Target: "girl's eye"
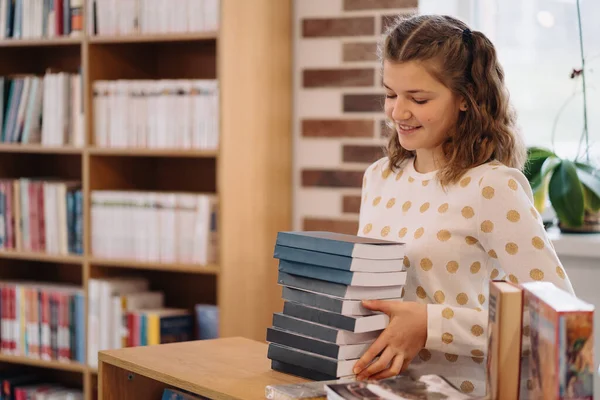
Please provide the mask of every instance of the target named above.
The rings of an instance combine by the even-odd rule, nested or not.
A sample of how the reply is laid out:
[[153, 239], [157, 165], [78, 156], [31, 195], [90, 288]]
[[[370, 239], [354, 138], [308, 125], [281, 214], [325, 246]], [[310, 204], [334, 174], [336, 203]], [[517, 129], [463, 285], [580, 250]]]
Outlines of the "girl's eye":
[[386, 94], [386, 98], [387, 98], [391, 99], [396, 97], [398, 95], [394, 94]]
[[418, 104], [425, 104], [429, 101], [427, 100], [421, 100], [413, 99], [414, 102]]

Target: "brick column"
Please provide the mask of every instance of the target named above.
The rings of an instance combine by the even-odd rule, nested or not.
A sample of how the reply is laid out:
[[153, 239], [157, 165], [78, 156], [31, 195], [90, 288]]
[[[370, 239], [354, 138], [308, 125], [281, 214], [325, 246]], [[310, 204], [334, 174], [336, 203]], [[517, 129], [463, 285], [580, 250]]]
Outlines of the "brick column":
[[294, 69], [294, 230], [324, 230], [356, 234], [363, 172], [369, 164], [384, 155], [383, 151], [386, 141], [387, 129], [384, 124], [383, 105], [384, 96], [376, 50], [376, 44], [389, 21], [397, 14], [416, 13], [418, 0], [295, 0]]

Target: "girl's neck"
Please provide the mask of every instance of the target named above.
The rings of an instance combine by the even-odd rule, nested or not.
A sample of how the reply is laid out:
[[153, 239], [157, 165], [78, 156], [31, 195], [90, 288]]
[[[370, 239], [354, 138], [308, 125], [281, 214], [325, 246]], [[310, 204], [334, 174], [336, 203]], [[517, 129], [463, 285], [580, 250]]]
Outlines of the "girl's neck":
[[420, 173], [427, 173], [435, 171], [440, 169], [445, 165], [445, 161], [440, 148], [435, 150], [417, 150], [414, 165], [415, 170]]

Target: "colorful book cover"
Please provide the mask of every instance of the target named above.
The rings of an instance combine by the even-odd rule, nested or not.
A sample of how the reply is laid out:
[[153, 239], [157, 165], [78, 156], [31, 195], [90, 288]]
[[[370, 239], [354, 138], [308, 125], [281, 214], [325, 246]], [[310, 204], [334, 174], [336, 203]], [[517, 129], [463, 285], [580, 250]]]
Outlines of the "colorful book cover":
[[593, 330], [594, 306], [583, 301], [548, 282], [534, 282], [522, 285], [525, 289], [524, 297], [530, 318], [530, 334], [531, 350], [529, 362], [530, 388], [530, 398], [538, 399], [593, 399], [593, 384], [595, 371], [594, 354], [594, 334]]

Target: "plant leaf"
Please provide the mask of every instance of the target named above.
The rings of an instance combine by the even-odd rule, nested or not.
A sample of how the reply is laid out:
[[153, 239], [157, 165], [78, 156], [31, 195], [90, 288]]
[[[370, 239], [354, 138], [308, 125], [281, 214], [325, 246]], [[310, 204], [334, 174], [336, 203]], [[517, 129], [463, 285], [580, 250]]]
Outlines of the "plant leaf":
[[539, 213], [541, 214], [544, 212], [546, 204], [546, 200], [548, 193], [548, 179], [544, 179], [542, 183], [538, 188], [533, 194], [534, 202], [534, 206]]
[[584, 200], [585, 208], [594, 212], [598, 212], [600, 209], [600, 197], [597, 196], [594, 192], [584, 185]]
[[527, 149], [527, 161], [525, 165], [524, 172], [525, 175], [531, 184], [533, 179], [539, 174], [543, 164], [548, 157], [552, 156], [557, 157], [552, 151], [542, 148], [536, 147], [531, 147]]
[[547, 175], [551, 172], [561, 163], [561, 159], [555, 156], [548, 156], [544, 161], [541, 166], [540, 172], [534, 178], [530, 183], [533, 191], [536, 192], [540, 187], [546, 178]]
[[577, 170], [578, 177], [584, 186], [584, 190], [585, 204], [586, 208], [595, 212], [600, 210], [600, 171], [589, 165], [582, 163], [575, 163]]
[[562, 160], [556, 168], [549, 182], [549, 196], [553, 207], [559, 219], [562, 223], [572, 227], [578, 227], [583, 224], [584, 210], [584, 201], [583, 186], [578, 176], [575, 164], [569, 160]]
[[583, 167], [576, 165], [577, 169], [577, 173], [580, 180], [583, 184], [596, 194], [596, 196], [600, 196], [600, 175], [594, 175], [593, 173], [587, 172], [591, 170]]

